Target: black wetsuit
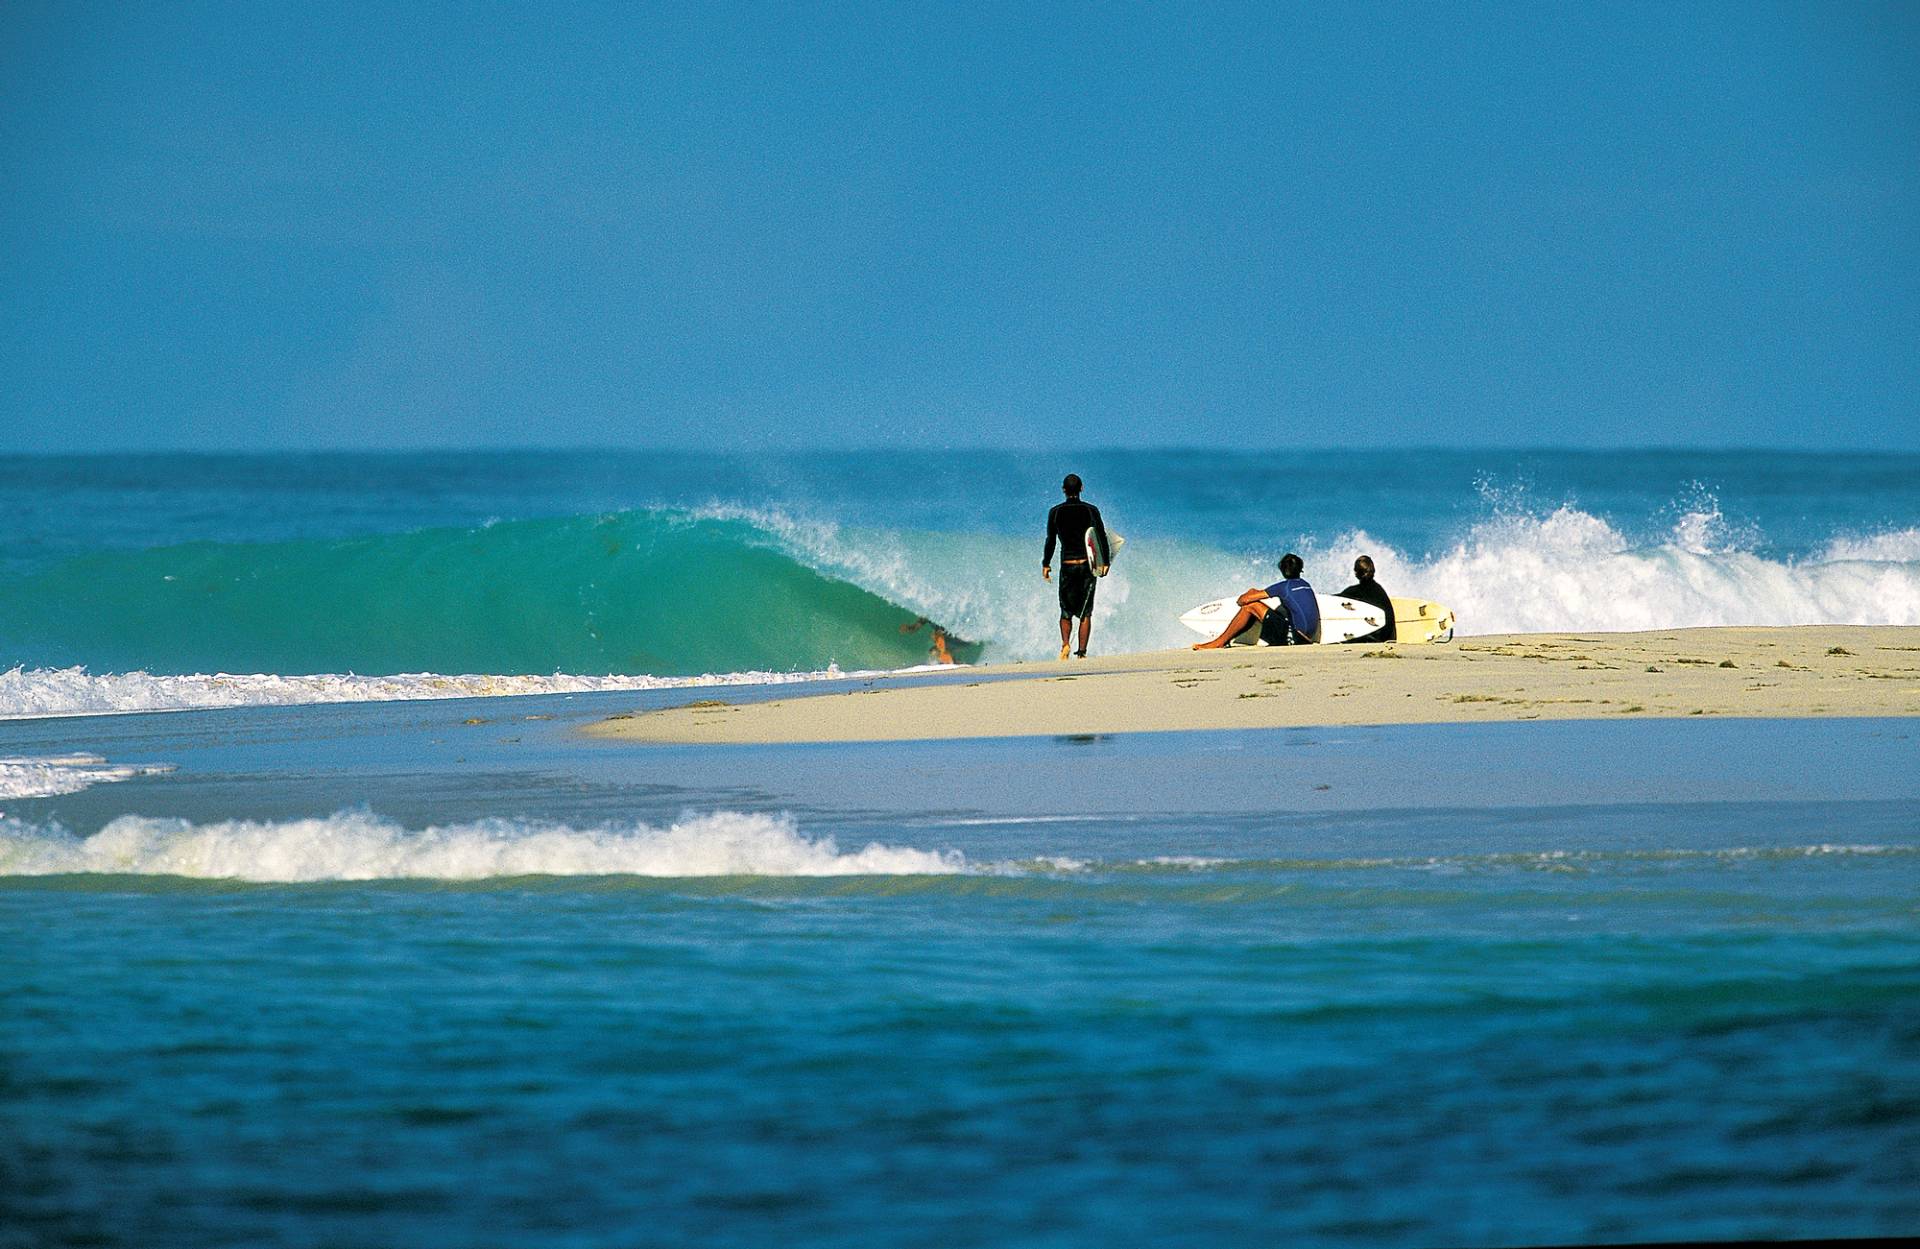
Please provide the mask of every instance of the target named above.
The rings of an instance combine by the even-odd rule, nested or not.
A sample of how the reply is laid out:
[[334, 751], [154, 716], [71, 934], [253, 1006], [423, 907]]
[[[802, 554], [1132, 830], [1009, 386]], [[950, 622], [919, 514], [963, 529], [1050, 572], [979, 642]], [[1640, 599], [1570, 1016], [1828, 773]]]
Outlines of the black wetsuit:
[[1062, 561], [1058, 582], [1061, 618], [1091, 616], [1097, 580], [1092, 570], [1090, 553], [1086, 549], [1086, 530], [1095, 529], [1101, 552], [1110, 549], [1099, 509], [1075, 496], [1055, 505], [1048, 513], [1043, 565], [1051, 566], [1057, 539]]
[[1374, 579], [1365, 579], [1341, 591], [1338, 597], [1351, 599], [1377, 606], [1383, 610], [1385, 619], [1384, 627], [1366, 635], [1348, 640], [1352, 642], [1366, 643], [1395, 641], [1397, 637], [1395, 618], [1391, 600], [1386, 591]]

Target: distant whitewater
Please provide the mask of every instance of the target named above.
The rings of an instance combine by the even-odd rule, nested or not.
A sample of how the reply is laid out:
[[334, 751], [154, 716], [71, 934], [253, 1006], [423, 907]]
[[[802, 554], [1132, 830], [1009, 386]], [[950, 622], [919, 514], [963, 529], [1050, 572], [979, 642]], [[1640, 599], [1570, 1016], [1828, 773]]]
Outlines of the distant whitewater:
[[303, 675], [243, 674], [157, 675], [143, 671], [96, 674], [78, 666], [64, 669], [15, 669], [0, 673], [0, 716], [35, 717], [247, 706], [275, 706], [326, 703], [403, 701], [735, 685], [758, 685], [844, 679], [869, 673], [845, 672], [834, 666], [818, 672], [743, 672], [684, 677], [552, 675], [514, 675], [406, 673], [378, 677], [328, 673]]
[[[257, 457], [228, 460], [152, 457], [0, 461], [0, 505], [22, 521], [0, 544], [0, 715], [50, 715], [213, 706], [471, 696], [790, 680], [908, 667], [930, 660], [936, 630], [958, 661], [1047, 658], [1055, 648], [1053, 587], [1039, 579], [1039, 519], [1058, 487], [1030, 461], [983, 453], [942, 457]], [[1298, 550], [1316, 587], [1338, 591], [1355, 554], [1371, 553], [1392, 593], [1436, 599], [1455, 609], [1461, 634], [1763, 624], [1920, 624], [1920, 457], [1387, 452], [1255, 456], [1113, 452], [1076, 459], [1127, 550], [1100, 588], [1096, 650], [1135, 651], [1187, 644], [1175, 617], [1194, 604], [1270, 578], [1277, 553]]]
[[273, 822], [236, 820], [197, 824], [185, 820], [122, 816], [84, 839], [61, 830], [0, 816], [0, 876], [91, 874], [154, 875], [282, 883], [388, 879], [472, 880], [533, 875], [627, 875], [665, 877], [943, 874], [966, 870], [960, 855], [873, 844], [843, 852], [832, 838], [807, 838], [783, 817], [725, 812], [690, 817], [664, 827], [631, 824], [581, 828], [511, 818], [411, 830], [366, 812], [344, 812], [329, 817]]
[[959, 850], [914, 848], [876, 842], [844, 850], [833, 836], [809, 836], [788, 816], [726, 811], [687, 815], [671, 824], [617, 823], [580, 827], [557, 822], [504, 817], [413, 829], [364, 810], [306, 819], [196, 821], [128, 815], [115, 818], [90, 836], [77, 836], [58, 826], [0, 816], [0, 876], [119, 875], [274, 883], [392, 880], [479, 881], [536, 876], [624, 876], [678, 879], [710, 877], [989, 876], [1045, 879], [1121, 872], [1127, 877], [1264, 873], [1500, 873], [1687, 869], [1703, 861], [1790, 861], [1830, 855], [1913, 860], [1913, 846], [1821, 843], [1709, 849], [1570, 850], [1368, 857], [1214, 858], [1175, 854], [1100, 860], [1040, 854], [1017, 861], [972, 862]]

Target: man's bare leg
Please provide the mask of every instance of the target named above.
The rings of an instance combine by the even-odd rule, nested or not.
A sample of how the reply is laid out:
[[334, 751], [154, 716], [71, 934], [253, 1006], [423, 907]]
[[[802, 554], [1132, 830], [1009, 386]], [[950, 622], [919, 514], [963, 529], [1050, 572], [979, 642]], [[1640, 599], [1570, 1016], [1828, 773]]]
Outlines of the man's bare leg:
[[1086, 657], [1092, 622], [1090, 614], [1081, 618], [1079, 630], [1079, 638], [1078, 655], [1081, 659]]
[[1061, 645], [1059, 657], [1063, 661], [1069, 658], [1071, 647], [1071, 638], [1072, 619], [1066, 616], [1061, 616], [1060, 623]]
[[1222, 633], [1212, 640], [1192, 645], [1194, 650], [1223, 648], [1248, 628], [1256, 621], [1264, 619], [1267, 609], [1265, 604], [1256, 602], [1241, 607]]

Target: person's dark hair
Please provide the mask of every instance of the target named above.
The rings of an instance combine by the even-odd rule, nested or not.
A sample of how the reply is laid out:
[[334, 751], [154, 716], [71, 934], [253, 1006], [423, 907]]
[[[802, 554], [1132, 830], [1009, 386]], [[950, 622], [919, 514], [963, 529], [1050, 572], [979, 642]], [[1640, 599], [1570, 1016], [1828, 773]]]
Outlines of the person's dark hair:
[[1065, 476], [1062, 485], [1063, 492], [1070, 496], [1076, 496], [1080, 494], [1082, 489], [1082, 482], [1077, 474], [1070, 473]]
[[1281, 558], [1278, 566], [1284, 578], [1297, 578], [1303, 570], [1303, 562], [1297, 554], [1289, 553]]
[[1361, 555], [1355, 560], [1354, 567], [1355, 574], [1365, 581], [1373, 580], [1375, 576], [1375, 565], [1370, 556]]

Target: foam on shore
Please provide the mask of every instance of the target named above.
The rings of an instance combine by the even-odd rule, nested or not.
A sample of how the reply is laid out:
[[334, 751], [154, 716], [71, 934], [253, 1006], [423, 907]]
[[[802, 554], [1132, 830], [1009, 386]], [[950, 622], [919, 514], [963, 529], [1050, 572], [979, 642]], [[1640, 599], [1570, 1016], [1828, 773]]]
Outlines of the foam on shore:
[[248, 706], [267, 706], [441, 699], [792, 683], [860, 676], [832, 666], [819, 672], [746, 672], [684, 677], [557, 675], [512, 675], [408, 673], [388, 676], [239, 674], [160, 675], [143, 672], [94, 674], [82, 668], [44, 669], [15, 668], [0, 673], [0, 718], [28, 718]]

